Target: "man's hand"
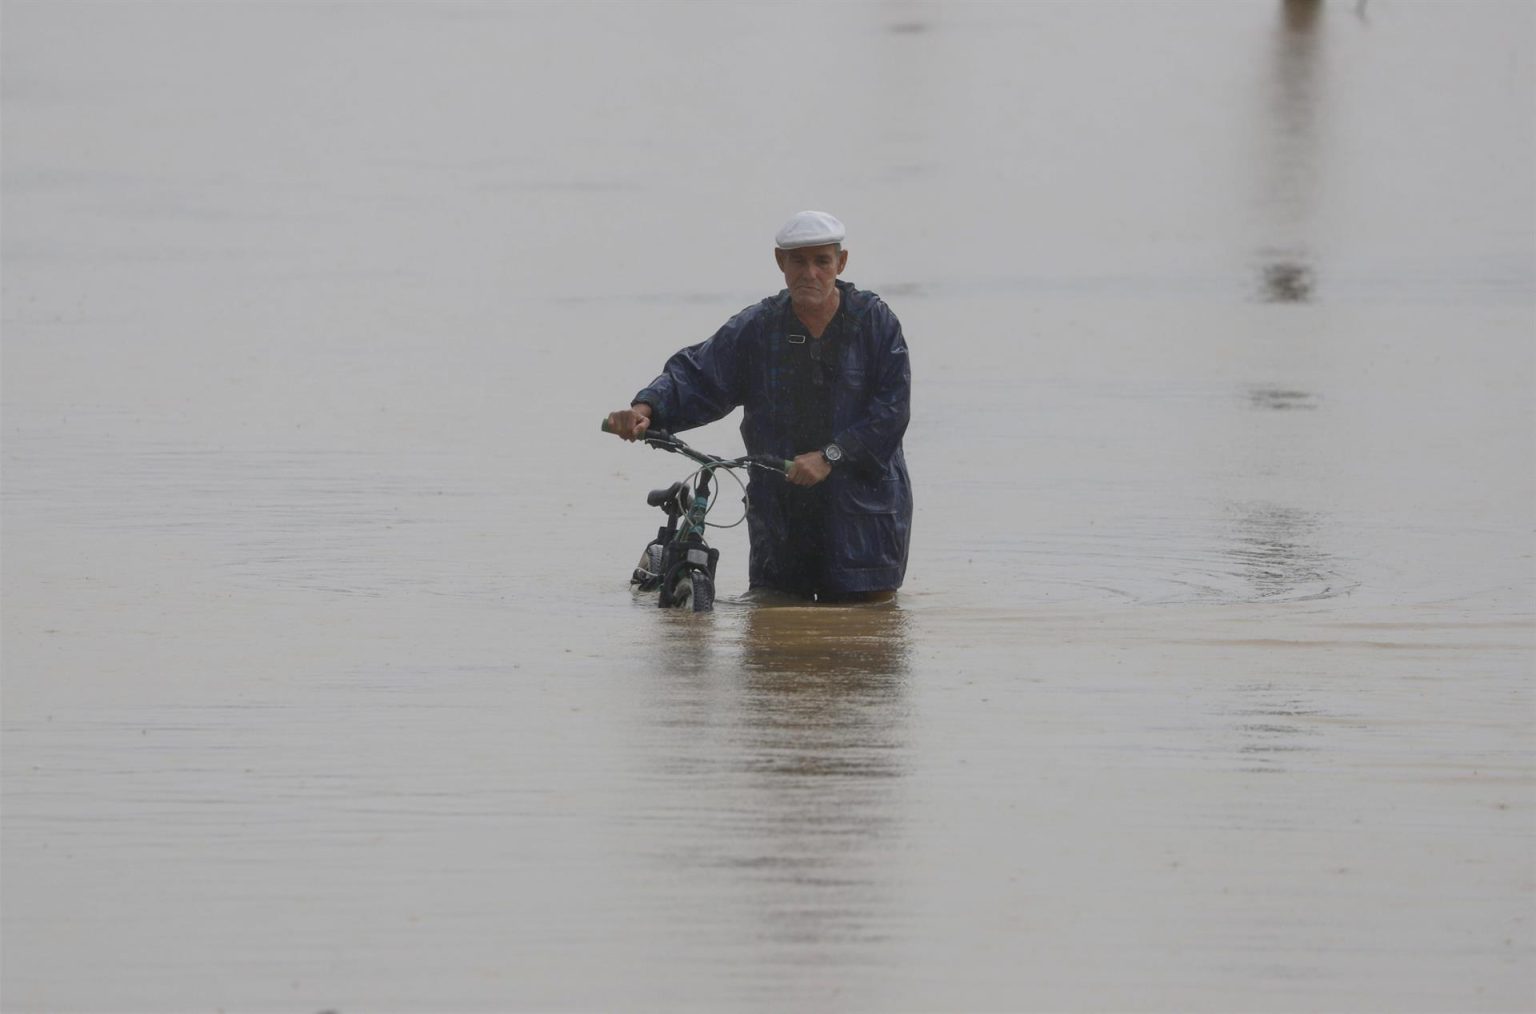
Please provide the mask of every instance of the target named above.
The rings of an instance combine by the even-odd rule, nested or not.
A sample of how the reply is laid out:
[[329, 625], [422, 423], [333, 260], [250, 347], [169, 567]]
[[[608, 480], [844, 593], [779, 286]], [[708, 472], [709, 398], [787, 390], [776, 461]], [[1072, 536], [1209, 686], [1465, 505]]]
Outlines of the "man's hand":
[[787, 481], [800, 486], [814, 486], [827, 478], [831, 472], [831, 467], [819, 449], [799, 455], [794, 458], [786, 475]]
[[630, 409], [613, 412], [608, 417], [608, 430], [626, 441], [634, 441], [642, 437], [650, 425], [652, 410], [650, 405], [643, 403], [635, 403]]

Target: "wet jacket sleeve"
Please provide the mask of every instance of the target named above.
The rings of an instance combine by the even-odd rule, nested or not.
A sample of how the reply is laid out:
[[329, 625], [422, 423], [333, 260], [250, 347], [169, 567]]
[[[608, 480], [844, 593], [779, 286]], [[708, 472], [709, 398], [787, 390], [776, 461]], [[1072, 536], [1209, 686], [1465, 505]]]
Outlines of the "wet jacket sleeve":
[[742, 403], [742, 340], [743, 322], [738, 315], [706, 341], [679, 351], [666, 362], [660, 375], [632, 399], [652, 405], [656, 426], [673, 431], [682, 431], [705, 425], [723, 417]]
[[864, 416], [836, 435], [836, 442], [844, 449], [854, 467], [863, 472], [884, 472], [889, 468], [892, 456], [899, 448], [910, 417], [910, 397], [911, 377], [907, 347], [899, 320], [882, 301], [872, 309], [870, 323], [874, 339], [869, 392]]

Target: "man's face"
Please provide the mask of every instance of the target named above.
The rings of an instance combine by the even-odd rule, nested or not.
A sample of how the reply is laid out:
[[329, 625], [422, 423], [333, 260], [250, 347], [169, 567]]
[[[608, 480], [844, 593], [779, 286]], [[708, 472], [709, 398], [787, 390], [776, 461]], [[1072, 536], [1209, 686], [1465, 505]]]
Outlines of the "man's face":
[[835, 281], [846, 265], [848, 253], [835, 244], [775, 251], [777, 263], [783, 274], [794, 305], [811, 310], [822, 308], [835, 292]]

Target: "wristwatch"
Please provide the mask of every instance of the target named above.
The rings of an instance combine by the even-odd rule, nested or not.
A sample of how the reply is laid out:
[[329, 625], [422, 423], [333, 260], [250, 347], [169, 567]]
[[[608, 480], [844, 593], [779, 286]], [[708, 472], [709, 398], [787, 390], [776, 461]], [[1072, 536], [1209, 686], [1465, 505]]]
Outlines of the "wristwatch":
[[841, 462], [845, 457], [845, 453], [841, 447], [834, 442], [827, 445], [821, 452], [824, 458], [829, 465], [835, 466]]

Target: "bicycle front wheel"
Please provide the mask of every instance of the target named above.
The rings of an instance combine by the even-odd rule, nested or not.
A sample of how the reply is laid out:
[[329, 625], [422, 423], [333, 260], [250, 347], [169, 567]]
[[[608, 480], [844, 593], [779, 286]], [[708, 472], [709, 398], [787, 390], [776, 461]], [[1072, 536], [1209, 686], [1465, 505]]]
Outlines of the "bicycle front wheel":
[[712, 611], [714, 602], [714, 590], [712, 580], [707, 572], [700, 570], [691, 571], [690, 577], [692, 610], [696, 613]]

